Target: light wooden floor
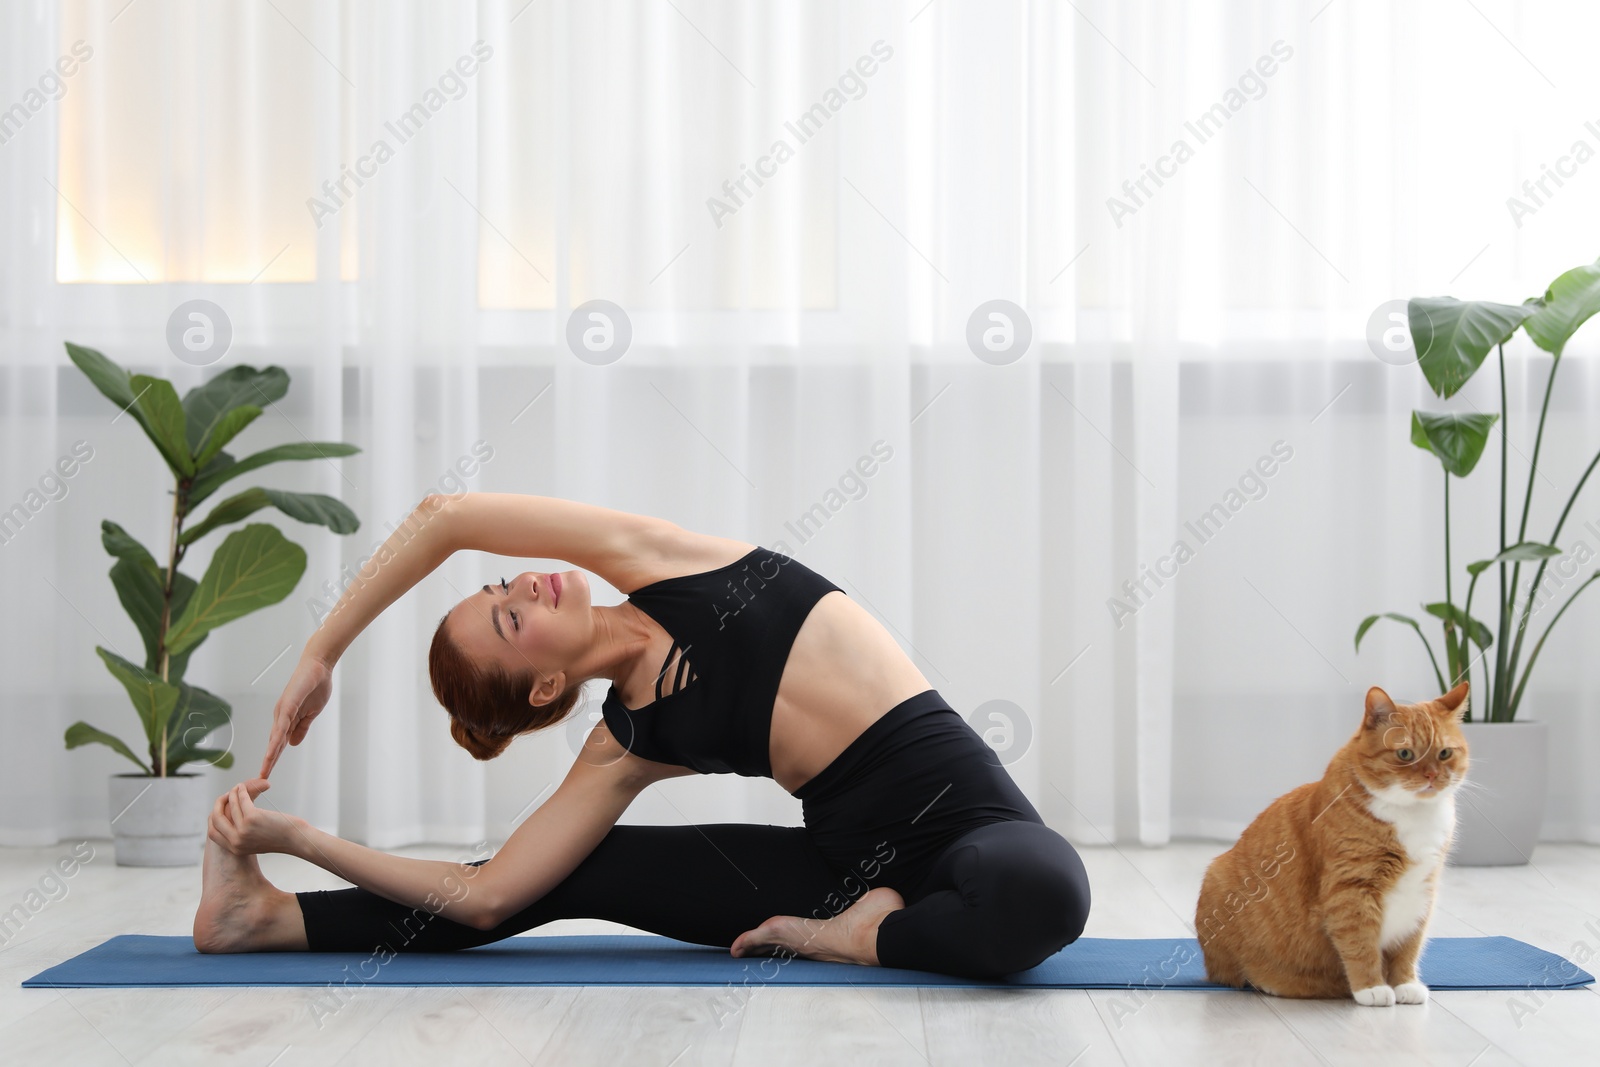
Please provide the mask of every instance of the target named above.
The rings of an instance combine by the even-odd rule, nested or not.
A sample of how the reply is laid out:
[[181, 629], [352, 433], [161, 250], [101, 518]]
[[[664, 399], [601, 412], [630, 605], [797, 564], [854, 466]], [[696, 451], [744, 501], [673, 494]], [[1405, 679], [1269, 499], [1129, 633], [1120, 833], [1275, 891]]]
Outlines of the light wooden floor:
[[[608, 1067], [704, 1064], [1058, 1064], [1434, 1064], [1450, 1067], [1600, 1063], [1600, 994], [1593, 988], [1549, 993], [1443, 992], [1428, 1005], [1375, 1009], [1347, 1003], [1281, 1001], [1246, 993], [920, 990], [912, 989], [763, 988], [718, 1025], [720, 990], [700, 988], [364, 988], [319, 1027], [309, 988], [42, 990], [18, 988], [22, 979], [119, 933], [188, 934], [199, 893], [199, 869], [118, 869], [107, 841], [93, 841], [97, 855], [69, 883], [68, 895], [41, 908], [0, 950], [0, 1063], [9, 1064], [368, 1064], [602, 1064]], [[1435, 935], [1507, 934], [1570, 956], [1580, 941], [1600, 954], [1600, 846], [1540, 845], [1531, 868], [1448, 870]], [[1187, 842], [1158, 850], [1104, 847], [1083, 849], [1095, 898], [1086, 936], [1186, 936], [1203, 867], [1223, 846]], [[70, 846], [0, 850], [0, 909], [10, 909]], [[262, 866], [280, 888], [338, 888], [345, 883], [296, 860], [270, 855]], [[547, 933], [604, 932], [623, 927], [571, 920], [542, 928]], [[458, 850], [416, 848], [405, 854], [454, 859]]]

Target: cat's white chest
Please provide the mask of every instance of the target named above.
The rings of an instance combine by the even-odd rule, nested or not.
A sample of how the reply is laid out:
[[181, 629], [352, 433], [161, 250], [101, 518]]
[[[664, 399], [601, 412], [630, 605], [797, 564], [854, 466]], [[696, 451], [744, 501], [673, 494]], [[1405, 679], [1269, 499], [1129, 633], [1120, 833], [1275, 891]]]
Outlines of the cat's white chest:
[[1441, 867], [1454, 828], [1455, 816], [1454, 797], [1446, 796], [1428, 804], [1398, 805], [1389, 803], [1381, 796], [1375, 796], [1369, 809], [1379, 818], [1391, 823], [1408, 860], [1407, 868], [1384, 896], [1382, 922], [1379, 940], [1381, 949], [1392, 948], [1414, 932], [1426, 919], [1431, 909], [1432, 895], [1429, 880]]

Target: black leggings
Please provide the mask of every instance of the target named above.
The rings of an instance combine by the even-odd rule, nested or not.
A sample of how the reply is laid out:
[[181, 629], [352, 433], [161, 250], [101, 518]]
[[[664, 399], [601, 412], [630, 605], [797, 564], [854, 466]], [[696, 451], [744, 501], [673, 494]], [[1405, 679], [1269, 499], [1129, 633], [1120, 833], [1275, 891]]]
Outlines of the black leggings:
[[298, 893], [310, 951], [450, 951], [491, 943], [560, 918], [601, 918], [691, 943], [723, 947], [776, 914], [825, 919], [840, 913], [871, 887], [886, 885], [900, 892], [907, 906], [885, 916], [877, 932], [877, 954], [882, 965], [990, 979], [1033, 967], [1081, 935], [1087, 917], [1090, 890], [1083, 864], [1069, 843], [1044, 823], [981, 738], [931, 689], [891, 709], [794, 795], [802, 800], [806, 826], [727, 823], [686, 826], [616, 825], [564, 881], [520, 912], [487, 932], [455, 922], [428, 908], [402, 905], [359, 888]]

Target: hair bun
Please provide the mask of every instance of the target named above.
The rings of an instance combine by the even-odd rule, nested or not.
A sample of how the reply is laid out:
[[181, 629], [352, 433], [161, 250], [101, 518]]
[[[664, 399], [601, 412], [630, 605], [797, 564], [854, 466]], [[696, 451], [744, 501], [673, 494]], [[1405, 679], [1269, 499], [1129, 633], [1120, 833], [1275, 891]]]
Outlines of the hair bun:
[[507, 737], [483, 735], [462, 723], [458, 718], [451, 716], [451, 733], [454, 740], [478, 760], [485, 761], [495, 758], [508, 746], [512, 738]]

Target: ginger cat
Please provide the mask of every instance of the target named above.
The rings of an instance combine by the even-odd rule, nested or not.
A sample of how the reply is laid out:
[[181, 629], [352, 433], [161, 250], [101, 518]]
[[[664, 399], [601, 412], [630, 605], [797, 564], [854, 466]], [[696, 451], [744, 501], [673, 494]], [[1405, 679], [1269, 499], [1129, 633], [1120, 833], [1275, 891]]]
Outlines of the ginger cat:
[[1421, 1004], [1429, 998], [1416, 967], [1432, 911], [1440, 872], [1455, 829], [1455, 794], [1468, 768], [1467, 748], [1459, 726], [1469, 685], [1464, 681], [1440, 699], [1397, 707], [1380, 687], [1368, 690], [1361, 727], [1331, 760], [1321, 780], [1298, 787], [1273, 802], [1247, 827], [1235, 845], [1208, 865], [1199, 897], [1195, 923], [1209, 978], [1215, 982], [1293, 998], [1352, 998], [1361, 1005]]

